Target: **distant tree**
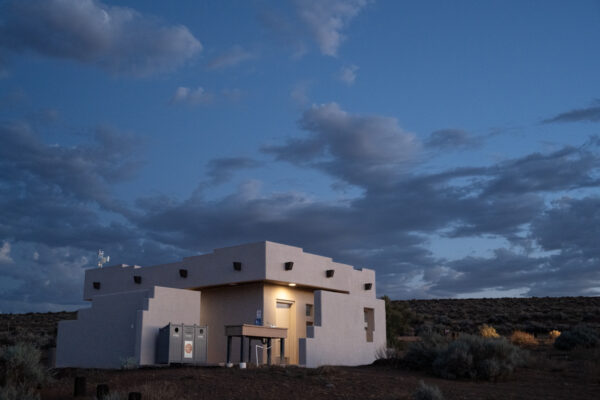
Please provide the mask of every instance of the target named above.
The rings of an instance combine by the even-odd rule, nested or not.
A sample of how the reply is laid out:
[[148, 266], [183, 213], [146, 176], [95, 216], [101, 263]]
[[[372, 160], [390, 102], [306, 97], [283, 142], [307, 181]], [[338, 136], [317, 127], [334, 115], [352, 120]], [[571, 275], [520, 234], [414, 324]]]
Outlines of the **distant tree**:
[[385, 301], [386, 321], [386, 334], [388, 347], [396, 347], [397, 343], [397, 336], [407, 335], [406, 334], [415, 318], [415, 314], [406, 304], [397, 302], [396, 303], [392, 302], [388, 296], [385, 295], [381, 298]]

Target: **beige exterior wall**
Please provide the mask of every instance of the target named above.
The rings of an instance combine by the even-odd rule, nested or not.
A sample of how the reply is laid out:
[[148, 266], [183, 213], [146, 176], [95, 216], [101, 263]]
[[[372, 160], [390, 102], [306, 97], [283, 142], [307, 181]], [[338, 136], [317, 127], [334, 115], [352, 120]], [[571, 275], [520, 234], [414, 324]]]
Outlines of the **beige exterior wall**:
[[[254, 283], [252, 284], [244, 284], [206, 289], [202, 290], [202, 302], [200, 314], [200, 324], [208, 326], [207, 363], [220, 363], [226, 361], [226, 346], [225, 325], [254, 324], [257, 309], [263, 309], [263, 283]], [[231, 362], [239, 362], [240, 353], [239, 338], [234, 338], [232, 344]], [[244, 355], [247, 357], [247, 341]]]
[[198, 324], [200, 313], [200, 292], [160, 287], [154, 287], [147, 290], [128, 292], [95, 297], [91, 308], [79, 310], [77, 320], [59, 322], [57, 340], [56, 367], [119, 368], [127, 359], [132, 358], [139, 364], [155, 364], [154, 356], [158, 329], [170, 322], [176, 322], [188, 324]]
[[[298, 364], [299, 344], [299, 338], [306, 338], [306, 322], [313, 319], [306, 317], [306, 304], [314, 305], [314, 295], [312, 290], [272, 284], [265, 284], [264, 291], [264, 313], [263, 320], [265, 325], [273, 325], [277, 326], [277, 310], [276, 306], [278, 301], [284, 302], [288, 302], [292, 305], [289, 310], [291, 314], [290, 319], [291, 325], [288, 329], [288, 338], [286, 341], [286, 357], [289, 357], [289, 364]], [[279, 343], [273, 343], [273, 357], [279, 357]]]
[[[359, 365], [370, 364], [375, 360], [377, 351], [386, 347], [385, 305], [383, 300], [363, 298], [346, 294], [323, 291], [316, 291], [315, 296], [315, 326], [308, 329], [308, 338], [300, 340], [300, 364], [310, 367], [317, 367], [323, 365]], [[368, 342], [364, 308], [373, 309], [373, 342]]]

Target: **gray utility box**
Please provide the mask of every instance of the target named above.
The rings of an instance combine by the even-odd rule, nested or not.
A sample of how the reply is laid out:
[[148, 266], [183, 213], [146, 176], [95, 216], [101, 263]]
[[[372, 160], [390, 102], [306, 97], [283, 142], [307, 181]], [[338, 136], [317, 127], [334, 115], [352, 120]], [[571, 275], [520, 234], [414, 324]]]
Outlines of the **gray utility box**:
[[160, 328], [157, 340], [156, 359], [157, 364], [184, 363], [206, 363], [207, 345], [207, 326], [176, 324], [170, 323], [164, 327]]

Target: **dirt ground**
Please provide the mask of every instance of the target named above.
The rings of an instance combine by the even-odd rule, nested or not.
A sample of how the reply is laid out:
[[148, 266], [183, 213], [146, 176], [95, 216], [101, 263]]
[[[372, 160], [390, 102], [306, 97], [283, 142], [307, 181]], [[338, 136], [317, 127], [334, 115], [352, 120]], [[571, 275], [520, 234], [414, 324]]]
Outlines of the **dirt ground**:
[[111, 392], [121, 394], [120, 398], [126, 399], [128, 392], [142, 392], [142, 399], [266, 399], [300, 399], [304, 400], [329, 399], [408, 399], [420, 381], [438, 386], [447, 400], [458, 399], [545, 399], [600, 399], [600, 371], [597, 360], [598, 352], [583, 351], [566, 353], [556, 351], [548, 346], [532, 350], [533, 361], [529, 367], [518, 369], [509, 380], [498, 382], [455, 381], [436, 378], [421, 372], [379, 365], [356, 367], [323, 367], [316, 369], [292, 367], [249, 368], [245, 370], [216, 367], [172, 367], [129, 370], [83, 370], [67, 369], [58, 371], [53, 384], [42, 391], [42, 400], [72, 399], [75, 376], [86, 376], [88, 398], [93, 399], [98, 384], [108, 384]]

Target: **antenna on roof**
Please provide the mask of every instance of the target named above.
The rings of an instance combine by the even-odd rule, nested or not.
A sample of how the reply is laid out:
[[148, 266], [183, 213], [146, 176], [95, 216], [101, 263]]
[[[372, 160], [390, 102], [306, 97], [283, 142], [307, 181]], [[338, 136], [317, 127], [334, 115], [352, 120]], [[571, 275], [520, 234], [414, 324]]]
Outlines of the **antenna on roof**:
[[99, 268], [102, 268], [104, 264], [110, 261], [110, 256], [108, 256], [104, 257], [104, 251], [101, 249], [99, 249], [98, 252], [97, 260], [98, 260], [97, 264]]

